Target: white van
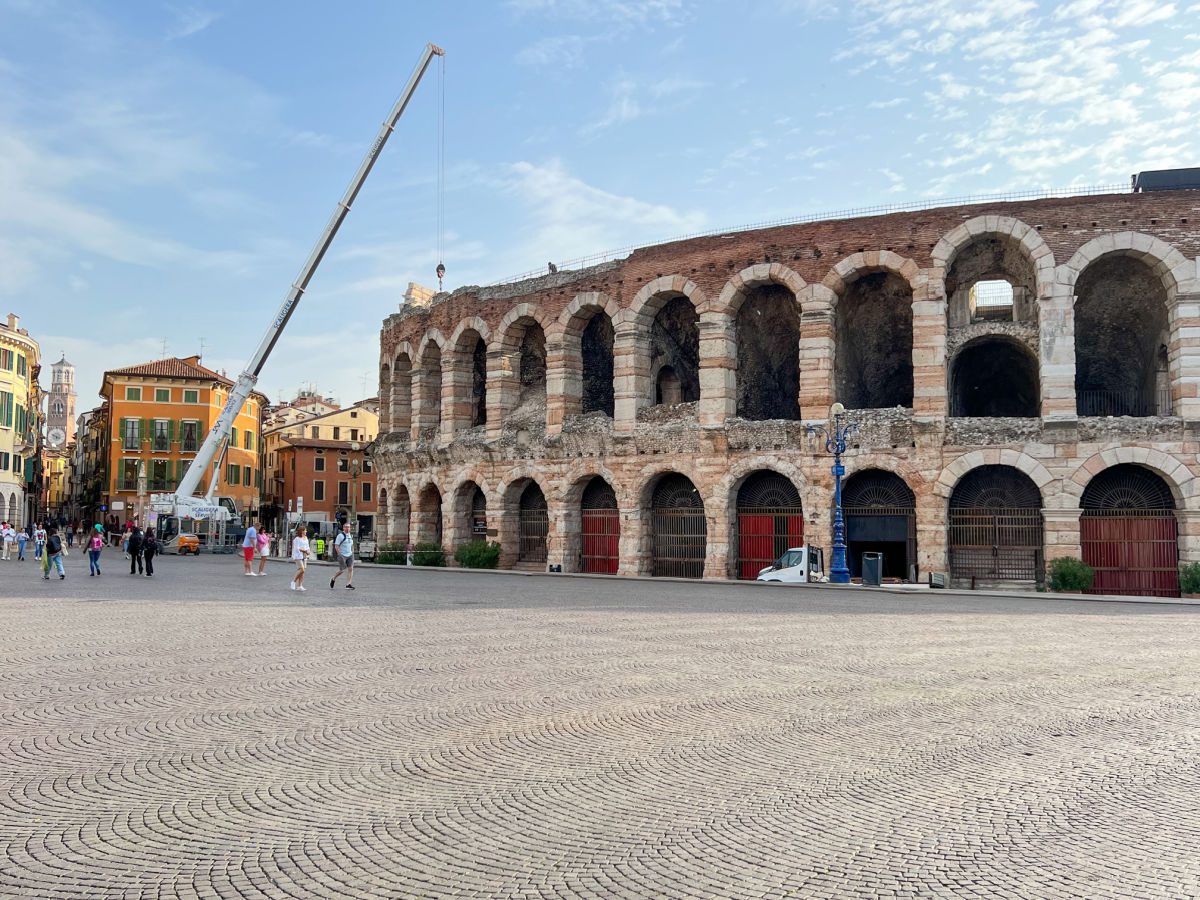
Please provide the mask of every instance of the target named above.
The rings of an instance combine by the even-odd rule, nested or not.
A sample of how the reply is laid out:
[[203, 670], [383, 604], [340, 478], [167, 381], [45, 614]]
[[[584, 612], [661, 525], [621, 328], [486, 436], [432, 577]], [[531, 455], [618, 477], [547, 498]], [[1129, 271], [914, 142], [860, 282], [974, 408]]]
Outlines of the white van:
[[827, 580], [825, 575], [823, 549], [805, 545], [801, 547], [789, 549], [770, 566], [763, 568], [759, 573], [756, 580], [765, 582], [794, 583], [821, 582]]

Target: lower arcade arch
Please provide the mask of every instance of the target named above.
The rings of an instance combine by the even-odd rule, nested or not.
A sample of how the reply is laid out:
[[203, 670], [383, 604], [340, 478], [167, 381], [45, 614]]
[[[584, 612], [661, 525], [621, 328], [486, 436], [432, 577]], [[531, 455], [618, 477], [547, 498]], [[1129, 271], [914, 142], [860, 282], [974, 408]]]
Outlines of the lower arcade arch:
[[769, 566], [789, 549], [801, 546], [804, 540], [804, 524], [802, 504], [799, 492], [795, 486], [786, 476], [772, 470], [760, 470], [749, 475], [738, 490], [736, 504], [736, 578], [754, 580], [763, 568]]
[[619, 567], [619, 548], [621, 528], [620, 514], [614, 488], [602, 477], [597, 475], [592, 477], [584, 486], [580, 500], [581, 531], [582, 543], [580, 550], [580, 571], [587, 573], [616, 575]]
[[882, 574], [884, 578], [915, 581], [918, 575], [915, 503], [915, 495], [902, 478], [891, 472], [879, 469], [866, 469], [850, 475], [842, 489], [843, 512], [845, 520], [848, 563], [852, 577], [862, 577], [862, 555], [867, 552], [881, 552], [883, 559]]
[[681, 473], [667, 473], [660, 477], [653, 486], [650, 503], [651, 575], [658, 577], [702, 578], [707, 551], [707, 524], [703, 501], [693, 482]]
[[1040, 581], [1044, 576], [1044, 532], [1041, 494], [1036, 484], [1024, 473], [1014, 467], [1003, 465], [984, 465], [967, 472], [954, 488], [949, 501], [949, 551], [950, 575], [955, 578], [994, 581]]
[[441, 492], [434, 484], [427, 484], [419, 494], [414, 518], [415, 544], [434, 544], [441, 548], [443, 540], [443, 517]]
[[543, 492], [539, 485], [531, 480], [525, 486], [520, 495], [518, 502], [518, 562], [544, 563], [547, 561], [547, 541], [549, 526], [547, 501]]
[[455, 518], [460, 543], [466, 543], [478, 540], [486, 540], [488, 533], [487, 506], [486, 495], [481, 487], [474, 481], [466, 481], [457, 489], [455, 503]]
[[1119, 464], [1096, 474], [1087, 485], [1081, 499], [1080, 537], [1083, 561], [1095, 569], [1095, 578], [1089, 593], [1171, 597], [1179, 596], [1179, 574], [1178, 527], [1173, 493], [1165, 480], [1155, 472], [1136, 464]]

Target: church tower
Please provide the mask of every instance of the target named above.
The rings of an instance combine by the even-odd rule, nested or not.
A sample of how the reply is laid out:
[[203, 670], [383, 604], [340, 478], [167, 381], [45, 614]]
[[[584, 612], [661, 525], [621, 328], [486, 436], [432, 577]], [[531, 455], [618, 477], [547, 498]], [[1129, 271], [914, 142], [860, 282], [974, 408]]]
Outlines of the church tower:
[[75, 437], [75, 409], [76, 395], [74, 385], [75, 368], [63, 358], [52, 365], [52, 381], [49, 393], [46, 420], [46, 438], [47, 446], [52, 449], [64, 449]]

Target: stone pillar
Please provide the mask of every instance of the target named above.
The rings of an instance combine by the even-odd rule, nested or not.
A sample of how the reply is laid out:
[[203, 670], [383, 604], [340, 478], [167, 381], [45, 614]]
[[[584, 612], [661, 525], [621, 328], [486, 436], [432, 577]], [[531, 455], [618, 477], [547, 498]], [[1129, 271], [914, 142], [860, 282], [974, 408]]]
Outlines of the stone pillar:
[[1040, 298], [1039, 323], [1039, 354], [1042, 403], [1041, 410], [1044, 419], [1073, 420], [1077, 415], [1075, 382], [1076, 374], [1074, 316], [1074, 297], [1070, 286], [1056, 283], [1039, 288], [1044, 292]]
[[947, 336], [947, 306], [944, 291], [944, 271], [940, 269], [926, 269], [919, 272], [912, 305], [913, 323], [913, 345], [912, 352], [914, 392], [913, 401], [914, 418], [945, 417], [948, 413], [946, 344]]
[[[391, 404], [390, 427], [392, 431], [404, 435], [406, 439], [410, 439], [412, 430], [412, 404], [413, 374], [411, 369], [398, 371], [393, 373], [390, 397]], [[381, 426], [380, 434], [385, 434]]]
[[627, 321], [622, 317], [618, 322], [614, 322], [614, 433], [620, 435], [631, 435], [636, 427], [637, 413], [648, 401], [650, 392], [649, 377], [650, 334], [648, 329], [639, 329], [636, 322]]
[[706, 557], [703, 573], [705, 579], [729, 580], [731, 576], [730, 562], [731, 552], [731, 519], [727, 503], [722, 499], [708, 497], [705, 501], [707, 531], [706, 542]]
[[415, 374], [416, 408], [412, 417], [412, 438], [414, 442], [419, 441], [423, 432], [435, 431], [433, 441], [438, 439], [437, 432], [441, 427], [443, 387], [443, 369], [439, 366], [434, 369], [420, 369]]
[[1046, 564], [1053, 559], [1064, 557], [1082, 558], [1080, 527], [1081, 509], [1046, 509], [1042, 510], [1044, 526], [1044, 555]]
[[927, 576], [929, 572], [949, 573], [948, 541], [948, 499], [934, 492], [933, 485], [920, 484], [910, 485], [916, 495], [916, 522], [918, 566], [922, 577]]
[[1178, 542], [1180, 563], [1187, 563], [1200, 561], [1200, 509], [1180, 509], [1175, 512], [1178, 523]]
[[799, 352], [799, 373], [801, 418], [806, 420], [825, 419], [834, 400], [834, 357], [836, 350], [833, 302], [836, 298], [833, 292], [818, 284], [809, 288], [809, 295], [801, 304]]
[[561, 563], [563, 573], [581, 571], [581, 559], [583, 547], [582, 532], [582, 517], [579, 499], [575, 490], [569, 490], [562, 501], [550, 505], [551, 529], [557, 531], [557, 546], [559, 550], [559, 558], [548, 561]]
[[619, 543], [619, 553], [620, 557], [618, 575], [651, 575], [651, 549], [652, 543], [650, 514], [648, 510], [636, 508], [621, 511], [621, 533]]
[[547, 542], [547, 571], [550, 566], [557, 565], [561, 566], [563, 572], [572, 571], [568, 566], [567, 554], [568, 540], [565, 531], [565, 504], [560, 500], [547, 498], [548, 523]]
[[444, 442], [452, 441], [459, 431], [470, 427], [471, 418], [472, 368], [473, 360], [469, 354], [451, 351], [443, 366], [442, 401], [440, 436]]
[[572, 339], [566, 335], [558, 335], [552, 340], [547, 337], [547, 365], [546, 388], [547, 413], [546, 430], [548, 436], [560, 434], [566, 416], [579, 413], [581, 408], [580, 400], [582, 384], [580, 369], [581, 362], [577, 354], [568, 353], [565, 341]]
[[381, 436], [388, 434], [391, 430], [392, 414], [392, 385], [389, 367], [384, 364], [380, 369], [379, 400], [378, 433]]
[[[514, 495], [511, 500], [502, 494], [494, 514], [489, 507], [489, 529], [493, 527], [497, 529], [497, 540], [501, 547], [501, 552], [498, 567], [507, 569], [511, 568], [518, 562], [519, 552], [519, 507], [518, 502], [519, 490], [511, 486], [509, 493]], [[495, 523], [493, 526], [493, 515], [495, 515]]]
[[505, 414], [515, 406], [519, 395], [519, 352], [511, 353], [501, 349], [489, 349], [487, 355], [486, 403], [487, 435], [489, 441], [498, 440], [501, 436]]
[[1174, 414], [1185, 419], [1200, 420], [1200, 292], [1177, 293], [1168, 310], [1170, 337], [1168, 351], [1171, 376], [1171, 392]]
[[[470, 539], [470, 529], [469, 512], [464, 516], [460, 507], [460, 499], [453, 495], [448, 495], [442, 500], [443, 514], [443, 545], [446, 549], [446, 556], [447, 566], [455, 566], [459, 565], [454, 561], [454, 553], [460, 545], [467, 543]], [[470, 500], [468, 496], [465, 502], [469, 504]]]
[[699, 374], [700, 396], [698, 407], [698, 422], [703, 427], [722, 427], [727, 419], [736, 415], [736, 385], [737, 352], [734, 317], [725, 312], [705, 312], [700, 315], [698, 324], [699, 334]]

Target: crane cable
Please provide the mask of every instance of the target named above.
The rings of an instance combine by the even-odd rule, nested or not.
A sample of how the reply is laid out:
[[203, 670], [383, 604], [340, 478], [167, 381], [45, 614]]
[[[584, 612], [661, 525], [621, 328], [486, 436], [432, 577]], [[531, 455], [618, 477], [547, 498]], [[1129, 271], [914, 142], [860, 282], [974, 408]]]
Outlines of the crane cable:
[[444, 255], [445, 205], [444, 197], [445, 189], [445, 54], [439, 56], [439, 97], [438, 120], [438, 160], [437, 183], [437, 254], [438, 262], [437, 269], [439, 293], [442, 289], [442, 279], [445, 273], [445, 267], [443, 263]]

